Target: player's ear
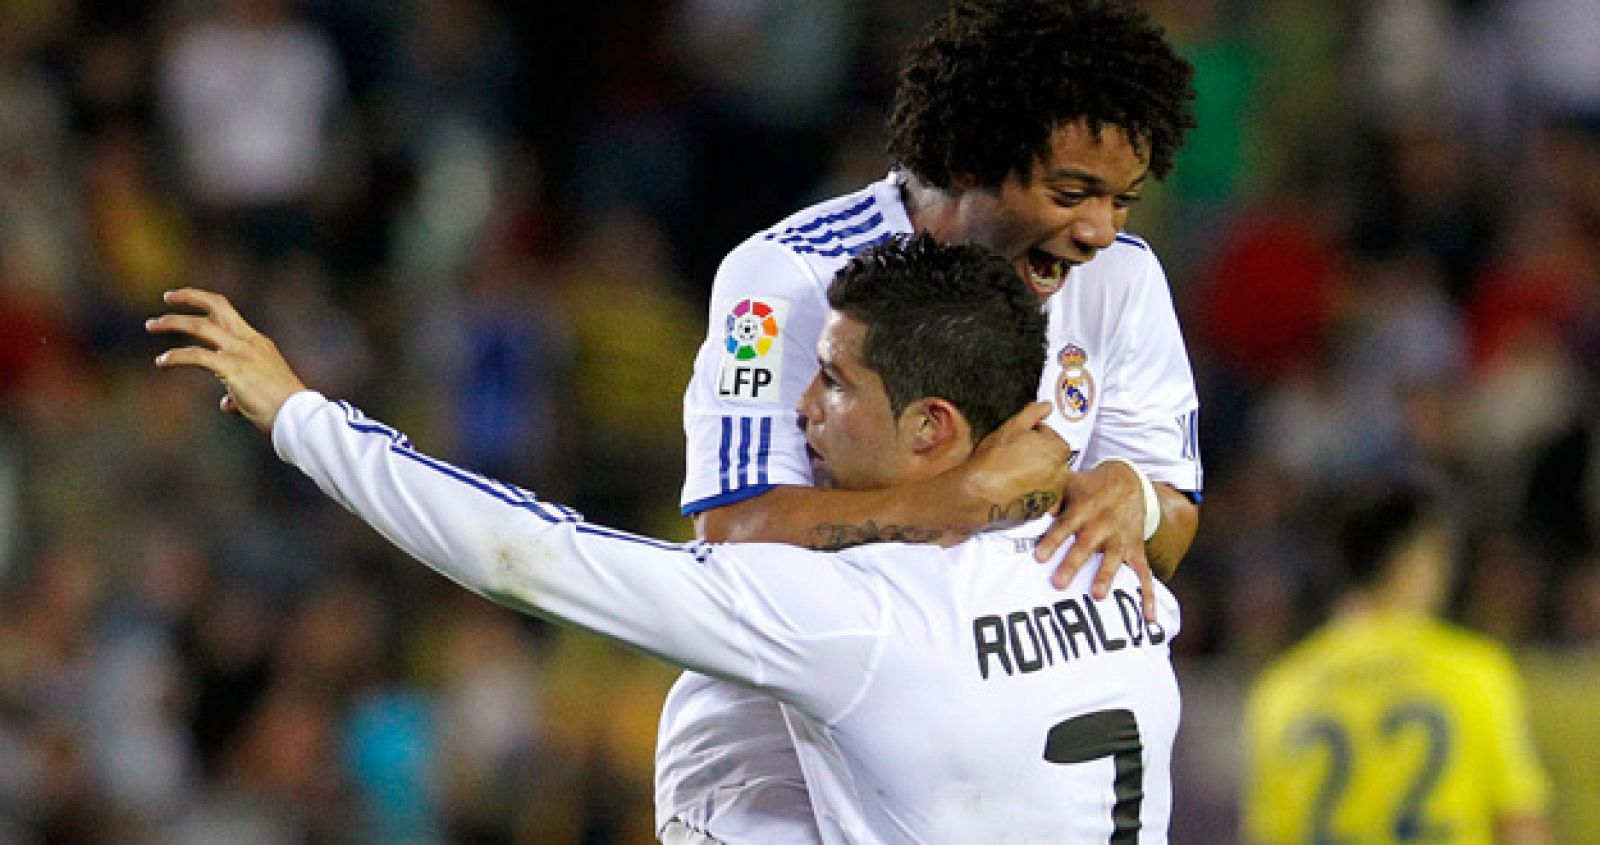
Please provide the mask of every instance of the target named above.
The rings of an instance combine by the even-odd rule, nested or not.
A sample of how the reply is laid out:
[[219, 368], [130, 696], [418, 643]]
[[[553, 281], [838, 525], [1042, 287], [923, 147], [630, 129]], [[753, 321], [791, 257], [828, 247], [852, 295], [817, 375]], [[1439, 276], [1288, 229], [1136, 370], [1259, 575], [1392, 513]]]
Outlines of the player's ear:
[[937, 397], [927, 397], [910, 403], [901, 414], [901, 430], [914, 451], [923, 453], [970, 444], [970, 428], [961, 412], [950, 401]]

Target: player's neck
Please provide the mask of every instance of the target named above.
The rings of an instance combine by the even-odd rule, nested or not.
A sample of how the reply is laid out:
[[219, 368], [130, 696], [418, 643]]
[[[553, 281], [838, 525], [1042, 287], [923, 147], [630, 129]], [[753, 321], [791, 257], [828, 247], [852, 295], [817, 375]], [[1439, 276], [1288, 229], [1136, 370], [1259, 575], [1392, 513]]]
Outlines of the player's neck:
[[1390, 592], [1380, 588], [1352, 590], [1339, 600], [1334, 609], [1334, 615], [1343, 618], [1353, 618], [1383, 616], [1399, 616], [1426, 617], [1435, 615], [1436, 609], [1431, 603], [1412, 593], [1404, 592]]
[[941, 241], [952, 240], [949, 235], [955, 227], [958, 210], [955, 196], [951, 191], [934, 186], [913, 174], [908, 174], [900, 186], [901, 198], [914, 230], [918, 232], [928, 232]]

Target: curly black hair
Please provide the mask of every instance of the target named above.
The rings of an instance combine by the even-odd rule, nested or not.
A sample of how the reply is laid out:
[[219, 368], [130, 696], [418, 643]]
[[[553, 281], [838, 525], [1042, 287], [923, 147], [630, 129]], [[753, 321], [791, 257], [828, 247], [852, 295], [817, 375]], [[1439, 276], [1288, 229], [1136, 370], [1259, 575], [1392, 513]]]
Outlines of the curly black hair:
[[892, 238], [863, 252], [838, 272], [828, 291], [828, 303], [835, 310], [862, 322], [867, 328], [861, 358], [882, 380], [892, 412], [897, 415], [912, 401], [930, 396], [946, 399], [962, 411], [976, 439], [985, 436], [1035, 398], [1045, 361], [1047, 320], [1037, 296], [1009, 262], [978, 245], [943, 244], [925, 233]]
[[1149, 159], [1150, 173], [1165, 178], [1188, 129], [1193, 128], [1193, 67], [1173, 50], [1162, 28], [1127, 0], [957, 0], [904, 54], [890, 119], [888, 152], [897, 165], [938, 187], [949, 188], [957, 176], [971, 177], [980, 187], [996, 188], [1013, 172], [1027, 182], [1034, 163], [1048, 153], [1054, 129], [1083, 118], [1097, 135], [1106, 126], [1120, 127]]

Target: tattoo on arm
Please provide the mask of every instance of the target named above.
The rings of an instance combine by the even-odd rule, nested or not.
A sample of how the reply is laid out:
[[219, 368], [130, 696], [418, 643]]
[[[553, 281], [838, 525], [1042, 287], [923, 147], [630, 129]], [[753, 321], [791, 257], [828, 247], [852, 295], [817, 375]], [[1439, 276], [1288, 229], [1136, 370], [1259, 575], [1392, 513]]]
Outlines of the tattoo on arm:
[[879, 525], [870, 519], [860, 524], [822, 524], [811, 529], [816, 541], [813, 547], [825, 551], [834, 551], [865, 543], [880, 542], [933, 543], [943, 537], [945, 532], [940, 529], [914, 525]]
[[1053, 512], [1060, 498], [1055, 491], [1041, 490], [1023, 494], [1005, 505], [990, 506], [989, 523], [1028, 521]]

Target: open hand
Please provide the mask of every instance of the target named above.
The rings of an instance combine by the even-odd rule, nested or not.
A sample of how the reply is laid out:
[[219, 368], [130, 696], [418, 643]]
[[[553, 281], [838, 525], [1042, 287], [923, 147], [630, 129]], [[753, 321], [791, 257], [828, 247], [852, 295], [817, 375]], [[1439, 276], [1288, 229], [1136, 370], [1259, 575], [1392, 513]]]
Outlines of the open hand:
[[1104, 599], [1118, 570], [1124, 564], [1133, 569], [1141, 582], [1143, 613], [1148, 622], [1155, 619], [1154, 577], [1146, 553], [1144, 537], [1144, 495], [1133, 469], [1119, 462], [1106, 462], [1092, 469], [1072, 474], [1063, 491], [1064, 503], [1057, 517], [1036, 546], [1035, 555], [1041, 561], [1049, 560], [1070, 536], [1077, 539], [1057, 566], [1052, 580], [1057, 587], [1064, 587], [1084, 563], [1097, 552], [1103, 556], [1090, 593], [1097, 599]]
[[291, 395], [306, 389], [272, 341], [249, 325], [224, 295], [195, 288], [184, 288], [165, 292], [162, 299], [169, 305], [190, 309], [200, 313], [169, 313], [147, 320], [144, 327], [151, 333], [173, 333], [187, 336], [203, 345], [174, 348], [159, 355], [155, 360], [157, 367], [194, 366], [210, 371], [220, 379], [227, 390], [219, 404], [224, 412], [241, 414], [265, 432], [269, 432], [281, 406]]

